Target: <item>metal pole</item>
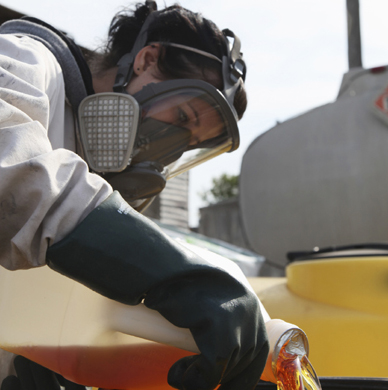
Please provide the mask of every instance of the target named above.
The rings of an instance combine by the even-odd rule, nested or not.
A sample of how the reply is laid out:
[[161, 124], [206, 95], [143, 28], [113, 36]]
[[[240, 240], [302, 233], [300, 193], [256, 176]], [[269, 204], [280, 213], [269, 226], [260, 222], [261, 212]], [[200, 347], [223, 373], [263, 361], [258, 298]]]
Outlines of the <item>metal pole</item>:
[[348, 38], [348, 59], [349, 69], [356, 67], [362, 67], [361, 48], [360, 24], [359, 5], [359, 0], [346, 0], [347, 8], [347, 16]]

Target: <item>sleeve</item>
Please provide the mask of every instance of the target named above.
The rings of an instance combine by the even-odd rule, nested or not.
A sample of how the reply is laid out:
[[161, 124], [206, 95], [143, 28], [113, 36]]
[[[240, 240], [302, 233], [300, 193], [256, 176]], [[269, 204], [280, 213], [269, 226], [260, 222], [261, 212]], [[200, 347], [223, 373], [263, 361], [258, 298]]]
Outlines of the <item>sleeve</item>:
[[[63, 148], [53, 149], [48, 136], [49, 130], [53, 131], [58, 103], [58, 91], [64, 90], [61, 68], [50, 51], [40, 43], [28, 37], [18, 37], [10, 35], [0, 35], [0, 224], [0, 264], [8, 269], [24, 269], [44, 265], [48, 246], [62, 239], [80, 223], [86, 216], [112, 193], [112, 189], [108, 183], [99, 176], [89, 172], [87, 164], [77, 154]], [[58, 112], [59, 121], [63, 121], [63, 112]], [[62, 110], [64, 110], [65, 102], [63, 98]]]

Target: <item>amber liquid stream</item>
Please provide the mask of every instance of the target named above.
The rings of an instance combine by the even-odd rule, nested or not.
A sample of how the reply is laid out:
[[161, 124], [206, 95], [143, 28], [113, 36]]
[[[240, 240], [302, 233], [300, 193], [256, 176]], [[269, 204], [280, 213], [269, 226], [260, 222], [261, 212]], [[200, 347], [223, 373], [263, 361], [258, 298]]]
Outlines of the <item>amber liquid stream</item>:
[[277, 374], [277, 390], [321, 390], [321, 386], [318, 378], [311, 364], [306, 355], [300, 357], [296, 354], [290, 353], [286, 351], [286, 343], [281, 350], [278, 357], [276, 366]]
[[[123, 346], [103, 347], [41, 347], [37, 346], [6, 348], [11, 352], [24, 356], [62, 375], [71, 381], [87, 386], [106, 389], [145, 390], [169, 390], [173, 389], [167, 384], [167, 375], [170, 368], [177, 360], [192, 353], [177, 348], [155, 343], [141, 343]], [[321, 390], [321, 386], [313, 368], [305, 355], [301, 359], [295, 354], [287, 353], [284, 346], [280, 351], [277, 363], [277, 390]]]

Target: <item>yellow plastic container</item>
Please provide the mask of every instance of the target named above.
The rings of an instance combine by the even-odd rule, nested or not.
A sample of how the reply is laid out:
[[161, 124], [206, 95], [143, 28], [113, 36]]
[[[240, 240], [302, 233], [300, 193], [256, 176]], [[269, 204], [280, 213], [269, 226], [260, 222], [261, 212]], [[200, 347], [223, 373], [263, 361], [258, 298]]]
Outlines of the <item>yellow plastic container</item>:
[[[162, 317], [158, 312], [148, 309], [144, 305], [128, 306], [108, 299], [46, 267], [24, 271], [7, 271], [0, 267], [0, 347], [5, 350], [22, 355], [64, 376], [70, 380], [91, 387], [123, 389], [163, 390], [171, 389], [167, 384], [167, 373], [172, 364], [182, 357], [199, 351], [188, 329], [177, 328]], [[295, 326], [280, 320], [271, 320], [263, 307], [264, 317], [273, 349], [279, 347], [279, 342], [287, 331], [300, 332], [303, 345], [308, 356], [308, 343], [304, 333]], [[244, 278], [242, 272], [234, 263], [206, 250], [186, 245], [214, 264], [227, 269], [237, 277]], [[276, 381], [273, 372], [271, 352], [263, 379]]]
[[388, 367], [386, 355], [388, 348], [388, 256], [360, 256], [354, 255], [350, 257], [308, 260], [292, 263], [286, 268], [286, 278], [249, 278], [250, 282], [271, 317], [276, 318], [280, 315], [283, 320], [294, 323], [305, 331], [309, 338], [310, 350], [310, 359], [319, 376], [388, 377]]

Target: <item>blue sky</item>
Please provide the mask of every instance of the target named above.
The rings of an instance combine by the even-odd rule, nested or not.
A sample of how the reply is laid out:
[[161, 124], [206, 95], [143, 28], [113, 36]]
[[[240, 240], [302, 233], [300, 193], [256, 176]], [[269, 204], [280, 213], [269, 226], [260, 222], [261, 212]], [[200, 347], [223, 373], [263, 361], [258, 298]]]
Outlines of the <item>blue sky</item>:
[[[248, 65], [248, 70], [246, 82], [249, 100], [248, 111], [240, 123], [241, 141], [240, 148], [235, 152], [221, 156], [192, 170], [190, 174], [190, 224], [195, 227], [198, 222], [198, 208], [204, 205], [198, 194], [210, 188], [212, 179], [224, 173], [239, 174], [243, 154], [249, 145], [257, 136], [274, 126], [277, 121], [283, 121], [313, 108], [335, 100], [343, 74], [347, 71], [347, 45], [346, 0], [244, 0], [240, 1], [220, 0], [180, 0], [180, 4], [213, 20], [219, 27], [232, 29], [241, 39], [244, 57]], [[93, 49], [102, 44], [112, 16], [123, 7], [134, 3], [115, 0], [104, 1], [99, 0], [1, 0], [2, 5], [42, 19], [70, 33], [77, 42]], [[384, 0], [360, 0], [363, 64], [365, 68], [388, 64], [388, 2]], [[157, 1], [159, 8], [175, 3], [174, 0]]]

